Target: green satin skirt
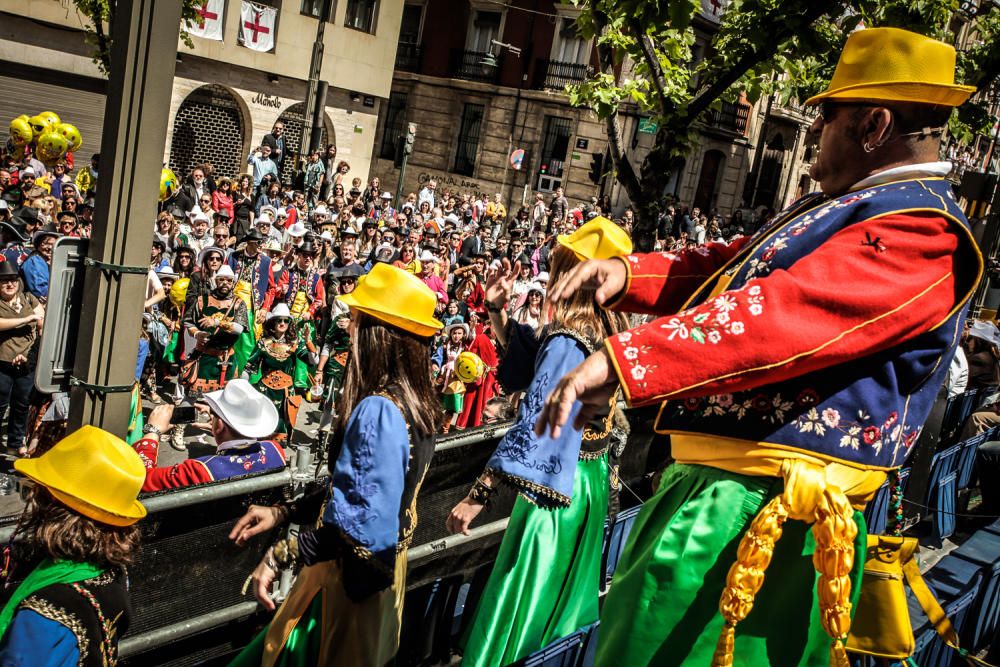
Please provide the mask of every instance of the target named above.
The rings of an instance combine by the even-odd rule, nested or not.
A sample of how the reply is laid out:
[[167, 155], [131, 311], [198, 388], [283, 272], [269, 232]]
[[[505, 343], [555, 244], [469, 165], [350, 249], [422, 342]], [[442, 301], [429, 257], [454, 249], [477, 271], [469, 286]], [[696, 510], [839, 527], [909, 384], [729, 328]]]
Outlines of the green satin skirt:
[[[320, 630], [322, 624], [323, 606], [322, 596], [317, 595], [310, 604], [308, 611], [289, 635], [287, 642], [278, 659], [275, 667], [313, 667], [318, 664], [322, 636]], [[229, 663], [228, 667], [260, 667], [267, 633], [267, 627]]]
[[608, 462], [605, 454], [599, 459], [578, 461], [571, 504], [568, 508], [552, 510], [541, 509], [522, 497], [517, 499], [492, 572], [465, 637], [462, 665], [480, 667], [507, 665], [598, 619], [602, 552], [608, 504]]
[[[602, 610], [597, 666], [689, 665], [700, 667], [709, 666], [724, 622], [717, 608], [728, 570], [735, 561], [738, 544], [757, 512], [784, 487], [781, 479], [748, 476], [697, 465], [673, 465], [666, 470], [658, 492], [646, 502], [633, 527]], [[785, 525], [750, 615], [736, 627], [734, 666], [828, 667], [831, 640], [821, 627], [815, 584], [817, 576], [811, 560], [815, 545], [810, 526], [790, 519]], [[867, 532], [861, 512], [854, 512], [858, 528], [853, 569], [851, 599], [856, 608], [865, 556]]]

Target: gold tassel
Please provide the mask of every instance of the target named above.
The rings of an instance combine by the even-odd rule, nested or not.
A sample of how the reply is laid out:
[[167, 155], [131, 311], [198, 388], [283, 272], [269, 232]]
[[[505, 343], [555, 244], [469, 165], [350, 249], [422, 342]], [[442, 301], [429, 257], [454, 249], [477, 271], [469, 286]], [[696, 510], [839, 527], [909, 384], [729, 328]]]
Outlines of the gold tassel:
[[847, 653], [842, 641], [838, 639], [831, 644], [830, 657], [830, 663], [831, 667], [849, 667], [849, 663]]
[[716, 649], [712, 659], [711, 667], [731, 667], [733, 663], [733, 659], [735, 635], [735, 627], [727, 622], [719, 636]]
[[848, 667], [847, 655], [842, 640], [850, 631], [852, 606], [850, 602], [851, 584], [849, 576], [854, 564], [854, 541], [857, 535], [857, 527], [853, 520], [854, 509], [841, 491], [833, 486], [826, 488], [816, 508], [816, 516], [812, 531], [817, 544], [812, 563], [818, 572], [817, 591], [821, 622], [826, 633], [834, 640], [831, 646], [830, 667]]

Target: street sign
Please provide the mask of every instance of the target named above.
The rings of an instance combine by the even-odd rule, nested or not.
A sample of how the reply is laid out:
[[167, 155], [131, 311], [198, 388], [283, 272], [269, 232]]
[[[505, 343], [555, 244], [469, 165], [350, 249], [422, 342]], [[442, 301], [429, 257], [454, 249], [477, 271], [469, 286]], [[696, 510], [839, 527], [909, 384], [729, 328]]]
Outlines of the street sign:
[[638, 132], [648, 134], [656, 134], [658, 127], [657, 123], [651, 118], [648, 117], [639, 119]]
[[42, 394], [69, 390], [71, 375], [73, 371], [78, 341], [85, 272], [84, 261], [87, 256], [89, 239], [62, 237], [57, 240], [53, 249], [49, 290], [35, 376], [35, 386]]

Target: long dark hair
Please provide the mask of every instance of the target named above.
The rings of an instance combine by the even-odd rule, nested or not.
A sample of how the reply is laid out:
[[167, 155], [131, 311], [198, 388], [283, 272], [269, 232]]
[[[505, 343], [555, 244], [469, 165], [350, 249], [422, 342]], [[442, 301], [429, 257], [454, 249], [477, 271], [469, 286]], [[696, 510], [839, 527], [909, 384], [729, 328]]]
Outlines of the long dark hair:
[[29, 492], [26, 505], [17, 524], [16, 532], [24, 536], [30, 546], [38, 554], [57, 560], [68, 560], [78, 562], [88, 562], [107, 567], [124, 567], [132, 563], [140, 543], [140, 530], [137, 524], [121, 527], [104, 524], [76, 512], [57, 500], [43, 486], [35, 486]]
[[341, 434], [345, 433], [347, 423], [354, 409], [363, 399], [382, 391], [392, 391], [409, 413], [410, 426], [425, 435], [434, 433], [439, 419], [440, 405], [432, 380], [429, 339], [389, 325], [360, 311], [353, 311], [356, 322], [355, 331], [351, 338], [352, 349], [344, 380], [336, 432]]

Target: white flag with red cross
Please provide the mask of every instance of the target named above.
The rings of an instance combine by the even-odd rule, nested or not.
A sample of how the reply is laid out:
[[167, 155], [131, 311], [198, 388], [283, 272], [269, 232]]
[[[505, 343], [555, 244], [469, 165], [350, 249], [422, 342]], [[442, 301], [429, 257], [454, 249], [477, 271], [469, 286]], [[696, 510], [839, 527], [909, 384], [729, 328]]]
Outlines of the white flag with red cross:
[[202, 0], [195, 8], [196, 16], [194, 20], [189, 20], [187, 26], [188, 33], [201, 38], [219, 41], [223, 41], [223, 18], [225, 11], [225, 0]]
[[272, 7], [267, 7], [243, 0], [241, 8], [240, 43], [244, 46], [255, 51], [268, 52], [274, 48], [277, 10]]

